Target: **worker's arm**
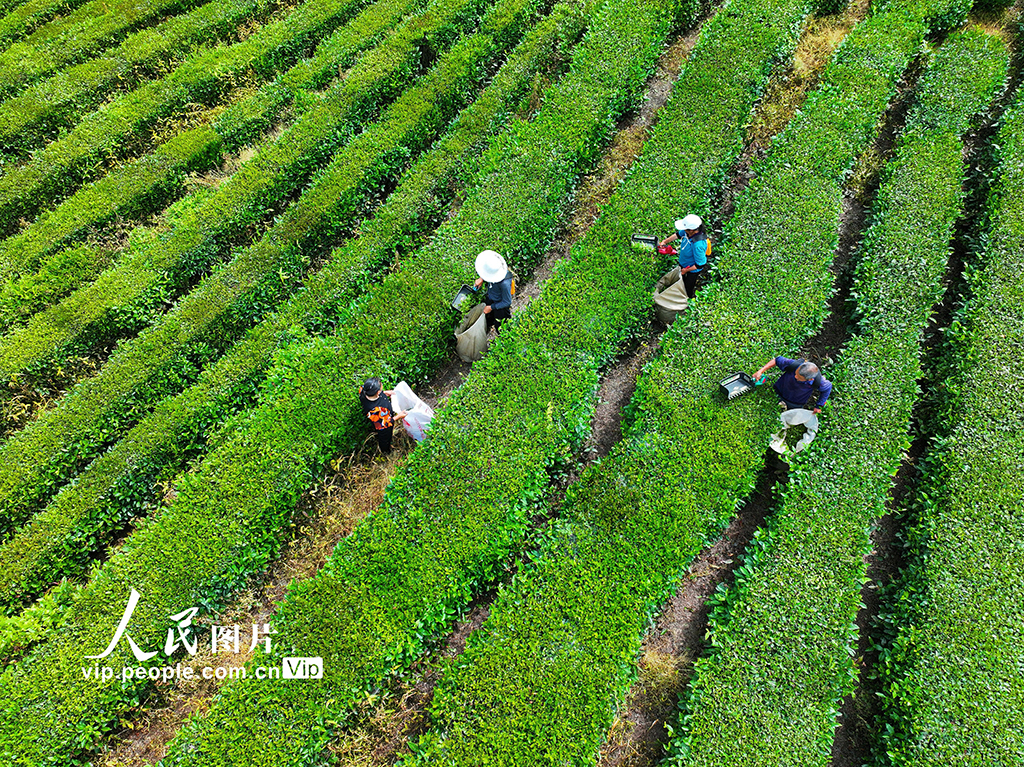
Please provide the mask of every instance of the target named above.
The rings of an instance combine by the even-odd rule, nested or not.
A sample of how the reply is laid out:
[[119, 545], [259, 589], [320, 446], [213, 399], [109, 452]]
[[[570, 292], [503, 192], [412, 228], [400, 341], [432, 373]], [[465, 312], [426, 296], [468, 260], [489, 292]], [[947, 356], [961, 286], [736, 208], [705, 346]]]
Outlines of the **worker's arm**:
[[695, 268], [703, 268], [707, 263], [707, 248], [708, 244], [707, 240], [700, 240], [694, 243], [695, 263]]
[[[477, 278], [474, 283], [473, 290], [476, 291], [483, 284], [484, 280], [481, 278]], [[490, 313], [491, 309], [490, 305], [486, 305], [484, 309], [484, 314]]]
[[660, 240], [659, 246], [663, 247], [679, 239], [678, 233], [674, 233], [661, 241]]
[[[401, 420], [407, 415], [407, 411], [392, 411], [393, 418], [397, 420]], [[385, 390], [384, 393], [388, 398], [392, 397], [394, 392], [393, 390]]]
[[776, 367], [776, 360], [774, 357], [754, 374], [755, 381], [759, 379], [766, 374], [767, 371], [775, 367]]
[[831, 394], [833, 384], [822, 376], [820, 380], [819, 395], [817, 404], [813, 411], [816, 414], [821, 412], [821, 410]]

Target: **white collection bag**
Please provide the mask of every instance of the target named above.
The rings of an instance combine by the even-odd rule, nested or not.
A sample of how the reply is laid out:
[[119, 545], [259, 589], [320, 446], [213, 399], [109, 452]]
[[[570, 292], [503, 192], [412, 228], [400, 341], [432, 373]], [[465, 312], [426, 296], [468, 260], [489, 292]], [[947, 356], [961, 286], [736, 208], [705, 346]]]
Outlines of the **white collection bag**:
[[804, 433], [792, 449], [793, 454], [800, 452], [812, 442], [816, 435], [819, 424], [817, 417], [812, 411], [800, 408], [786, 410], [779, 416], [784, 426], [782, 430], [773, 435], [770, 446], [775, 452], [782, 454], [790, 451], [786, 441], [787, 431], [793, 427], [803, 427]]
[[432, 408], [416, 395], [405, 381], [398, 383], [394, 388], [391, 396], [392, 406], [395, 411], [406, 411], [406, 415], [402, 422], [405, 429], [410, 436], [418, 442], [422, 441], [434, 415]]
[[464, 362], [474, 362], [482, 359], [487, 350], [489, 343], [487, 336], [486, 318], [484, 314], [485, 304], [480, 303], [467, 313], [455, 333], [457, 354]]

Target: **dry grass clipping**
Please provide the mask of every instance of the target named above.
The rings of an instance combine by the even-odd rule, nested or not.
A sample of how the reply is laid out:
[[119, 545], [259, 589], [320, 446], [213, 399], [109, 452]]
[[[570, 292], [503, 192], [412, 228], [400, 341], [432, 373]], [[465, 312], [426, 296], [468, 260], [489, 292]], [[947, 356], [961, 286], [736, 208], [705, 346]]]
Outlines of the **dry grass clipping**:
[[771, 139], [786, 127], [810, 90], [818, 84], [820, 76], [833, 53], [851, 29], [867, 15], [870, 0], [853, 0], [840, 15], [815, 17], [808, 22], [798, 42], [791, 65], [771, 79], [755, 111], [747, 132], [747, 142], [759, 148], [767, 149]]
[[[692, 669], [692, 658], [689, 653], [675, 655], [648, 649], [638, 662], [639, 675], [617, 717], [609, 729], [605, 744], [601, 747], [599, 764], [603, 766], [612, 765], [616, 767], [649, 767], [657, 762], [662, 749], [662, 729], [666, 720], [675, 714], [675, 701], [682, 692]], [[650, 712], [657, 717], [638, 722], [628, 715], [632, 711]], [[638, 725], [644, 731], [637, 731]]]

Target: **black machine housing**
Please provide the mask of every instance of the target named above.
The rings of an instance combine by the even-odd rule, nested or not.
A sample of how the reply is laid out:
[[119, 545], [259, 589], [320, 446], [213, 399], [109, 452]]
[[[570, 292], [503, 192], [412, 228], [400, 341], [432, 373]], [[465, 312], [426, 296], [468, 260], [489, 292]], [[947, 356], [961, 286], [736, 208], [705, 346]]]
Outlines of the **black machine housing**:
[[740, 371], [727, 377], [720, 382], [719, 386], [719, 390], [728, 402], [755, 389], [756, 383], [752, 377], [744, 372]]

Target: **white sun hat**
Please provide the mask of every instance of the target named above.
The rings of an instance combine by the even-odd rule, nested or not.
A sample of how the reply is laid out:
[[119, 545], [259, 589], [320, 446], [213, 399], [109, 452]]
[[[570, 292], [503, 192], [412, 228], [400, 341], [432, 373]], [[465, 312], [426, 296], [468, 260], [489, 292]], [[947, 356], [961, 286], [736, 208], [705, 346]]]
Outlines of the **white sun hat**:
[[675, 227], [677, 231], [692, 230], [698, 229], [703, 223], [701, 218], [695, 214], [690, 214], [681, 219], [675, 221]]
[[508, 272], [507, 265], [503, 257], [495, 251], [489, 250], [484, 250], [477, 257], [475, 263], [475, 269], [479, 276], [486, 281], [492, 283], [499, 282], [504, 279]]

